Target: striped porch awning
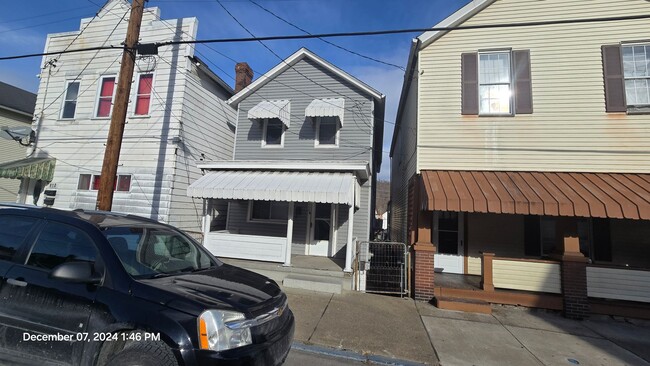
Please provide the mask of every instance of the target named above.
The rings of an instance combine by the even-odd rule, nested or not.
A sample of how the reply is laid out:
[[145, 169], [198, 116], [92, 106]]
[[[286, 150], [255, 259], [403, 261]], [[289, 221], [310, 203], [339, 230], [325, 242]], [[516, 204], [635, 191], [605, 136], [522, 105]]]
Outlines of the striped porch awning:
[[590, 217], [650, 220], [650, 174], [613, 173], [507, 172], [483, 171], [451, 171], [429, 170], [422, 172], [422, 176], [420, 189], [422, 209], [429, 210], [533, 215]]
[[187, 187], [187, 195], [191, 197], [233, 200], [253, 200], [303, 202], [332, 203], [359, 206], [359, 198], [357, 193], [359, 189], [357, 180], [353, 173], [325, 172], [266, 171], [210, 171]]
[[52, 182], [56, 160], [57, 159], [45, 157], [35, 158], [27, 158], [5, 163], [0, 163], [0, 178], [18, 179], [25, 178], [35, 179], [50, 182]]
[[323, 99], [316, 99], [311, 102], [308, 106], [305, 111], [305, 117], [338, 117], [342, 127], [343, 122], [345, 103], [345, 98], [325, 98]]
[[254, 119], [279, 118], [288, 129], [290, 126], [290, 100], [271, 100], [269, 101], [262, 101], [249, 110], [247, 116], [250, 119]]

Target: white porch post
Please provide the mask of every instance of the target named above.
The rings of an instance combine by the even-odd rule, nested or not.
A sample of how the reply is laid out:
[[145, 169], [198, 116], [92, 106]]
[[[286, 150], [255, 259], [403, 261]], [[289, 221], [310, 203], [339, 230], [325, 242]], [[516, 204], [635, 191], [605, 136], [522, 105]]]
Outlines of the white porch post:
[[353, 235], [353, 231], [354, 209], [354, 203], [349, 205], [348, 222], [347, 241], [346, 252], [345, 265], [344, 272], [352, 272], [352, 267], [353, 245], [352, 241]]
[[286, 246], [285, 259], [284, 266], [291, 266], [291, 254], [292, 240], [293, 226], [294, 206], [294, 202], [289, 202], [288, 213], [287, 231], [286, 240]]
[[203, 220], [203, 243], [205, 244], [207, 236], [209, 233], [212, 219], [211, 214], [211, 199], [204, 199], [203, 209], [204, 213]]

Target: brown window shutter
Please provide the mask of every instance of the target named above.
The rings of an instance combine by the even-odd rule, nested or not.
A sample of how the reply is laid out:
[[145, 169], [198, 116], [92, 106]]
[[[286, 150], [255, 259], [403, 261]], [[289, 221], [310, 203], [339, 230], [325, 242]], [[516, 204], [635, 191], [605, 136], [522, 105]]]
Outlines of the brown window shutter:
[[478, 53], [465, 53], [461, 55], [462, 92], [462, 102], [461, 113], [464, 115], [479, 115], [478, 76]]
[[602, 48], [603, 69], [605, 92], [605, 103], [607, 112], [626, 112], [627, 108], [625, 98], [625, 91], [621, 58], [621, 52], [620, 45], [603, 45]]
[[533, 114], [532, 86], [531, 79], [530, 52], [529, 50], [512, 51], [514, 67], [514, 86], [515, 108], [515, 114]]

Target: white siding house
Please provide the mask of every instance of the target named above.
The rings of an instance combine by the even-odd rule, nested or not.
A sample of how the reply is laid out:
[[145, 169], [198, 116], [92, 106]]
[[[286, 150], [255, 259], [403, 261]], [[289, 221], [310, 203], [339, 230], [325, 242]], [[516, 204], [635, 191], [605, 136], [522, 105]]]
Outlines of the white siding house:
[[[195, 55], [194, 47], [188, 45], [160, 46], [156, 56], [137, 56], [129, 106], [118, 168], [118, 180], [113, 202], [113, 211], [140, 215], [163, 221], [200, 236], [202, 201], [188, 198], [185, 191], [189, 183], [201, 174], [196, 166], [198, 161], [217, 161], [231, 158], [234, 132], [235, 110], [224, 102], [233, 94], [232, 89], [208, 69]], [[102, 50], [44, 56], [35, 117], [34, 128], [37, 132], [34, 156], [45, 156], [56, 159], [56, 167], [52, 180], [43, 187], [48, 198], [54, 197], [53, 207], [64, 209], [95, 209], [96, 189], [101, 169], [109, 125], [116, 79], [119, 72], [121, 50]], [[95, 18], [82, 19], [79, 30], [48, 35], [44, 52], [53, 52], [98, 46], [119, 45], [125, 38], [130, 4], [123, 0], [108, 1]], [[140, 36], [140, 43], [195, 39], [198, 23], [196, 18], [161, 20], [159, 8], [147, 8], [144, 12]], [[34, 191], [34, 181], [23, 185], [23, 199]], [[44, 196], [37, 201], [40, 206], [44, 203]]]

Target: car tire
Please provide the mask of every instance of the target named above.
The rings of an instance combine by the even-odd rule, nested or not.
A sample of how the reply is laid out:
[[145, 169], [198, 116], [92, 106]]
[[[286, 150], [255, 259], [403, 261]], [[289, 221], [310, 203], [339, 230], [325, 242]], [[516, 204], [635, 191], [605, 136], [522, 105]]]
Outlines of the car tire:
[[171, 349], [167, 345], [162, 342], [139, 342], [129, 344], [106, 363], [107, 366], [178, 366], [178, 363]]

